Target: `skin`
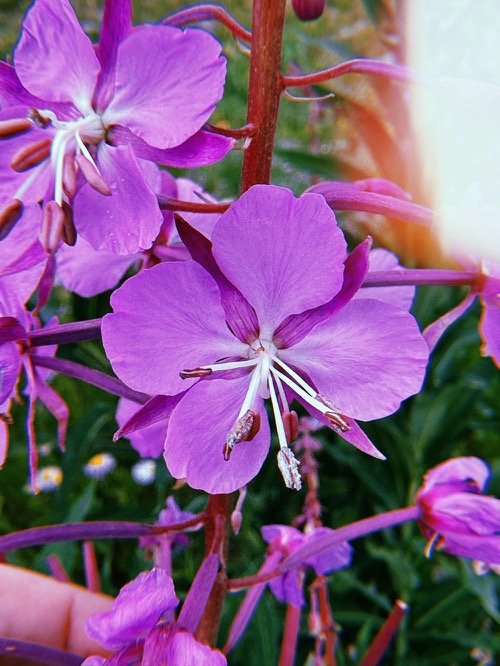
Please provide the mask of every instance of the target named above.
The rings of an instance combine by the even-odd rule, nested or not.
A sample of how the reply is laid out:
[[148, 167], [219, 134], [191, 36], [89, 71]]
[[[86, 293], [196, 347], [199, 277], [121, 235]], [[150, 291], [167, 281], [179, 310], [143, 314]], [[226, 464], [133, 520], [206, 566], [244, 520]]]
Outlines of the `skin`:
[[[27, 570], [5, 564], [0, 564], [0, 636], [42, 644], [75, 653], [86, 657], [93, 654], [105, 656], [109, 654], [96, 642], [88, 637], [85, 631], [85, 621], [92, 614], [106, 611], [111, 607], [113, 599], [105, 595], [90, 592], [84, 588], [73, 584], [63, 583], [49, 577]], [[10, 658], [3, 656], [0, 663], [10, 666], [27, 666], [33, 662], [22, 659]]]

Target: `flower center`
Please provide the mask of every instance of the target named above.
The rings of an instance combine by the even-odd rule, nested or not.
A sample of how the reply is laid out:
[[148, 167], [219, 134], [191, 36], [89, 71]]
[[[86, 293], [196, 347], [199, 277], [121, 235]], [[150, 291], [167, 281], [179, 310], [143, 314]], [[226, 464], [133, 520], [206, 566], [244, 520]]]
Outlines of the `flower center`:
[[258, 432], [260, 425], [260, 414], [256, 405], [258, 397], [271, 400], [280, 450], [278, 454], [278, 465], [288, 488], [300, 489], [301, 485], [298, 463], [289, 445], [297, 437], [299, 430], [297, 413], [290, 410], [285, 385], [305, 403], [325, 416], [332, 427], [338, 433], [347, 432], [350, 428], [348, 420], [331, 402], [322, 396], [302, 377], [279, 357], [279, 351], [273, 341], [259, 338], [248, 345], [247, 359], [219, 362], [179, 372], [182, 378], [208, 377], [215, 372], [245, 369], [250, 369], [250, 379], [247, 390], [235, 422], [226, 437], [223, 449], [224, 460], [229, 460], [232, 451], [237, 444], [253, 439]]

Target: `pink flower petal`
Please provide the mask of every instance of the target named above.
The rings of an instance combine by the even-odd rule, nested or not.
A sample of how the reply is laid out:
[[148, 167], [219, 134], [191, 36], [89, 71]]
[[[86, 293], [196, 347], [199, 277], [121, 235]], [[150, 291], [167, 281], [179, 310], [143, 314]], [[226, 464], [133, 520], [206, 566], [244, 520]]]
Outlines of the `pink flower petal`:
[[115, 90], [113, 98], [103, 116], [105, 125], [122, 124], [145, 141], [158, 148], [170, 148], [178, 146], [198, 131], [208, 119], [222, 95], [226, 69], [225, 59], [220, 56], [221, 46], [211, 35], [199, 30], [183, 30], [163, 25], [149, 26], [145, 25], [135, 29], [121, 44], [118, 50], [115, 78]]
[[335, 218], [321, 196], [304, 195], [297, 200], [289, 190], [275, 186], [255, 185], [242, 195], [220, 219], [212, 234], [214, 257], [221, 270], [256, 310], [261, 326], [261, 336], [270, 340], [276, 327], [285, 317], [320, 305], [330, 300], [341, 288], [346, 246], [342, 233], [336, 224]]
[[58, 102], [72, 101], [79, 110], [86, 114], [91, 110], [90, 103], [100, 66], [90, 40], [83, 31], [68, 0], [36, 0], [25, 17], [22, 33], [14, 54], [14, 62], [17, 74], [24, 87], [33, 94], [47, 100]]
[[210, 275], [194, 262], [176, 262], [160, 264], [131, 278], [112, 295], [111, 302], [114, 312], [104, 317], [102, 327], [104, 347], [116, 374], [130, 387], [154, 395], [160, 394], [173, 395], [188, 388], [192, 380], [180, 378], [180, 371], [213, 363], [222, 358], [229, 356], [246, 357], [247, 348], [229, 332], [220, 301], [220, 292]]
[[402, 401], [420, 390], [425, 373], [428, 356], [428, 349], [412, 316], [402, 310], [381, 302], [367, 299], [360, 299], [352, 302], [328, 320], [318, 325], [296, 345], [279, 351], [279, 355], [287, 363], [307, 373], [318, 391], [337, 406], [342, 413], [356, 419], [369, 420], [384, 417], [396, 411]]
[[76, 195], [74, 202], [74, 215], [78, 233], [97, 250], [105, 250], [121, 255], [131, 255], [143, 249], [149, 249], [159, 232], [163, 219], [157, 203], [156, 197], [146, 182], [143, 171], [130, 147], [123, 146], [114, 148], [102, 143], [99, 148], [97, 164], [101, 175], [111, 190], [112, 196], [103, 196], [86, 183]]
[[210, 493], [231, 493], [249, 482], [259, 471], [267, 454], [270, 442], [270, 434], [268, 420], [260, 399], [255, 409], [259, 411], [261, 416], [260, 429], [254, 439], [236, 445], [228, 462], [223, 459], [223, 448], [226, 437], [236, 420], [249, 385], [249, 374], [237, 379], [212, 379], [201, 381], [189, 390], [174, 411], [170, 419], [165, 446], [165, 459], [169, 470], [175, 478], [185, 478], [191, 487]]

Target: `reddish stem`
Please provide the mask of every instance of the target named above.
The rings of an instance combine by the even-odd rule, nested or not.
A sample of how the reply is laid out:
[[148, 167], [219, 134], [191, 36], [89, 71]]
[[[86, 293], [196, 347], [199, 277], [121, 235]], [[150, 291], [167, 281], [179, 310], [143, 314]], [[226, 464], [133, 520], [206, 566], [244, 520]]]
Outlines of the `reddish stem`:
[[368, 59], [353, 59], [332, 67], [305, 75], [293, 76], [282, 76], [282, 88], [293, 87], [300, 87], [317, 84], [322, 82], [336, 78], [345, 74], [356, 73], [383, 76], [390, 79], [409, 83], [415, 80], [414, 75], [406, 68], [399, 65]]
[[196, 633], [196, 638], [202, 642], [213, 645], [216, 641], [224, 601], [227, 589], [227, 579], [226, 564], [229, 538], [230, 518], [233, 507], [233, 499], [230, 494], [211, 495], [206, 509], [205, 532], [205, 555], [216, 554], [219, 559], [219, 571], [206, 605], [205, 610]]
[[288, 603], [284, 628], [284, 632], [282, 640], [280, 657], [278, 666], [293, 666], [295, 659], [297, 642], [300, 626], [301, 608]]
[[157, 196], [160, 209], [185, 212], [214, 214], [212, 213], [224, 213], [229, 207], [231, 203], [209, 203], [185, 201], [169, 197]]
[[327, 579], [323, 576], [318, 576], [313, 583], [311, 587], [311, 592], [315, 594], [317, 599], [321, 629], [317, 637], [316, 646], [316, 656], [321, 655], [325, 666], [336, 666], [335, 652], [337, 640], [337, 626], [333, 619], [328, 597]]
[[228, 11], [220, 5], [212, 4], [201, 5], [185, 8], [171, 15], [164, 20], [165, 24], [176, 26], [181, 26], [191, 23], [210, 20], [214, 20], [220, 23], [230, 30], [234, 37], [248, 43], [252, 41], [252, 33], [246, 29], [234, 19]]
[[255, 126], [255, 134], [244, 154], [242, 182], [242, 193], [256, 183], [269, 183], [270, 179], [274, 139], [282, 85], [281, 76], [281, 58], [282, 38], [286, 0], [254, 0], [252, 26], [252, 49], [250, 63], [250, 73], [247, 123]]
[[83, 546], [83, 556], [85, 575], [86, 585], [87, 589], [93, 592], [100, 592], [101, 589], [99, 572], [97, 562], [94, 545], [92, 541], [84, 541]]
[[375, 637], [361, 661], [359, 666], [377, 666], [384, 655], [400, 624], [404, 616], [408, 610], [407, 604], [400, 600], [397, 600], [394, 605], [392, 611], [380, 630]]
[[216, 126], [206, 123], [205, 128], [213, 133], [232, 138], [237, 139], [252, 137], [255, 135], [255, 127], [252, 123], [247, 124], [240, 128], [228, 128]]

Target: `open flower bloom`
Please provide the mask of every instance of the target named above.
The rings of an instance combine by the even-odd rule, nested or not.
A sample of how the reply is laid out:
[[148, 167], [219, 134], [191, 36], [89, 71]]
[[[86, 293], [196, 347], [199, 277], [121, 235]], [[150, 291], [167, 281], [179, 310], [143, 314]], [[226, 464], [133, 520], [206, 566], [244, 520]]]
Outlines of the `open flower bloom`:
[[431, 350], [434, 348], [446, 330], [451, 325], [471, 307], [478, 296], [482, 306], [482, 313], [479, 326], [479, 333], [482, 341], [481, 350], [482, 355], [491, 357], [496, 366], [500, 368], [500, 264], [488, 261], [474, 262], [463, 262], [473, 270], [477, 266], [478, 274], [478, 279], [464, 299], [456, 306], [427, 327], [424, 332], [424, 336], [428, 343]]
[[[318, 538], [334, 531], [328, 528], [317, 528], [306, 534], [293, 527], [282, 525], [267, 525], [262, 528], [262, 535], [265, 541], [269, 544], [268, 557], [273, 558], [276, 553], [283, 559], [305, 543], [311, 543]], [[312, 568], [317, 575], [328, 574], [346, 567], [350, 566], [352, 558], [352, 547], [348, 543], [344, 542], [317, 555], [310, 558], [304, 562], [305, 567]], [[270, 580], [269, 584], [270, 588], [277, 599], [282, 602], [300, 606], [304, 605], [303, 588], [303, 570], [295, 569]]]
[[[402, 309], [371, 298], [352, 299], [364, 277], [368, 266], [369, 243], [364, 243], [346, 258], [346, 244], [333, 214], [322, 197], [308, 193], [297, 200], [290, 191], [280, 187], [259, 185], [252, 187], [221, 216], [212, 233], [212, 243], [187, 225], [180, 225], [181, 235], [195, 261], [164, 263], [134, 276], [112, 295], [113, 314], [104, 316], [102, 327], [105, 350], [117, 375], [129, 386], [153, 396], [155, 409], [163, 398], [163, 414], [156, 408], [155, 420], [169, 416], [164, 455], [172, 476], [186, 479], [191, 486], [213, 493], [228, 493], [246, 484], [258, 473], [270, 445], [270, 432], [264, 401], [270, 399], [279, 441], [278, 465], [288, 487], [300, 488], [298, 465], [289, 445], [298, 431], [295, 412], [290, 411], [289, 400], [296, 399], [342, 437], [369, 455], [384, 458], [353, 420], [373, 420], [396, 411], [401, 401], [421, 388], [429, 351], [412, 316]], [[145, 359], [154, 360], [145, 372]]]
[[474, 457], [461, 457], [448, 460], [427, 472], [423, 484], [417, 493], [417, 502], [422, 511], [420, 526], [425, 536], [429, 539], [426, 554], [430, 554], [434, 548], [462, 557], [471, 558], [487, 565], [496, 566], [500, 565], [500, 499], [482, 495], [486, 488], [490, 474], [489, 468], [481, 459]]
[[[173, 612], [179, 602], [175, 594], [173, 581], [164, 569], [154, 569], [149, 572], [141, 574], [122, 588], [110, 611], [92, 616], [87, 621], [87, 633], [108, 649], [116, 651], [114, 655], [108, 659], [96, 656], [90, 657], [82, 663], [86, 666], [158, 666], [162, 664], [181, 664], [185, 666], [225, 666], [226, 660], [222, 653], [198, 642], [194, 637], [191, 630], [183, 627], [182, 610], [177, 623], [166, 619], [166, 615]], [[218, 569], [215, 563], [214, 577]]]
[[100, 41], [95, 48], [80, 26], [68, 0], [36, 0], [25, 16], [23, 29], [14, 54], [14, 66], [0, 62], [0, 134], [2, 138], [0, 202], [0, 227], [9, 229], [22, 213], [23, 205], [43, 202], [41, 241], [48, 251], [55, 252], [61, 239], [70, 245], [75, 242], [77, 232], [95, 248], [127, 255], [150, 248], [159, 231], [163, 219], [149, 178], [146, 160], [173, 166], [198, 166], [220, 160], [233, 145], [230, 140], [202, 129], [222, 95], [226, 68], [220, 45], [212, 36], [200, 30], [184, 30], [164, 25], [147, 25], [131, 28], [131, 0], [107, 1], [105, 5]]

